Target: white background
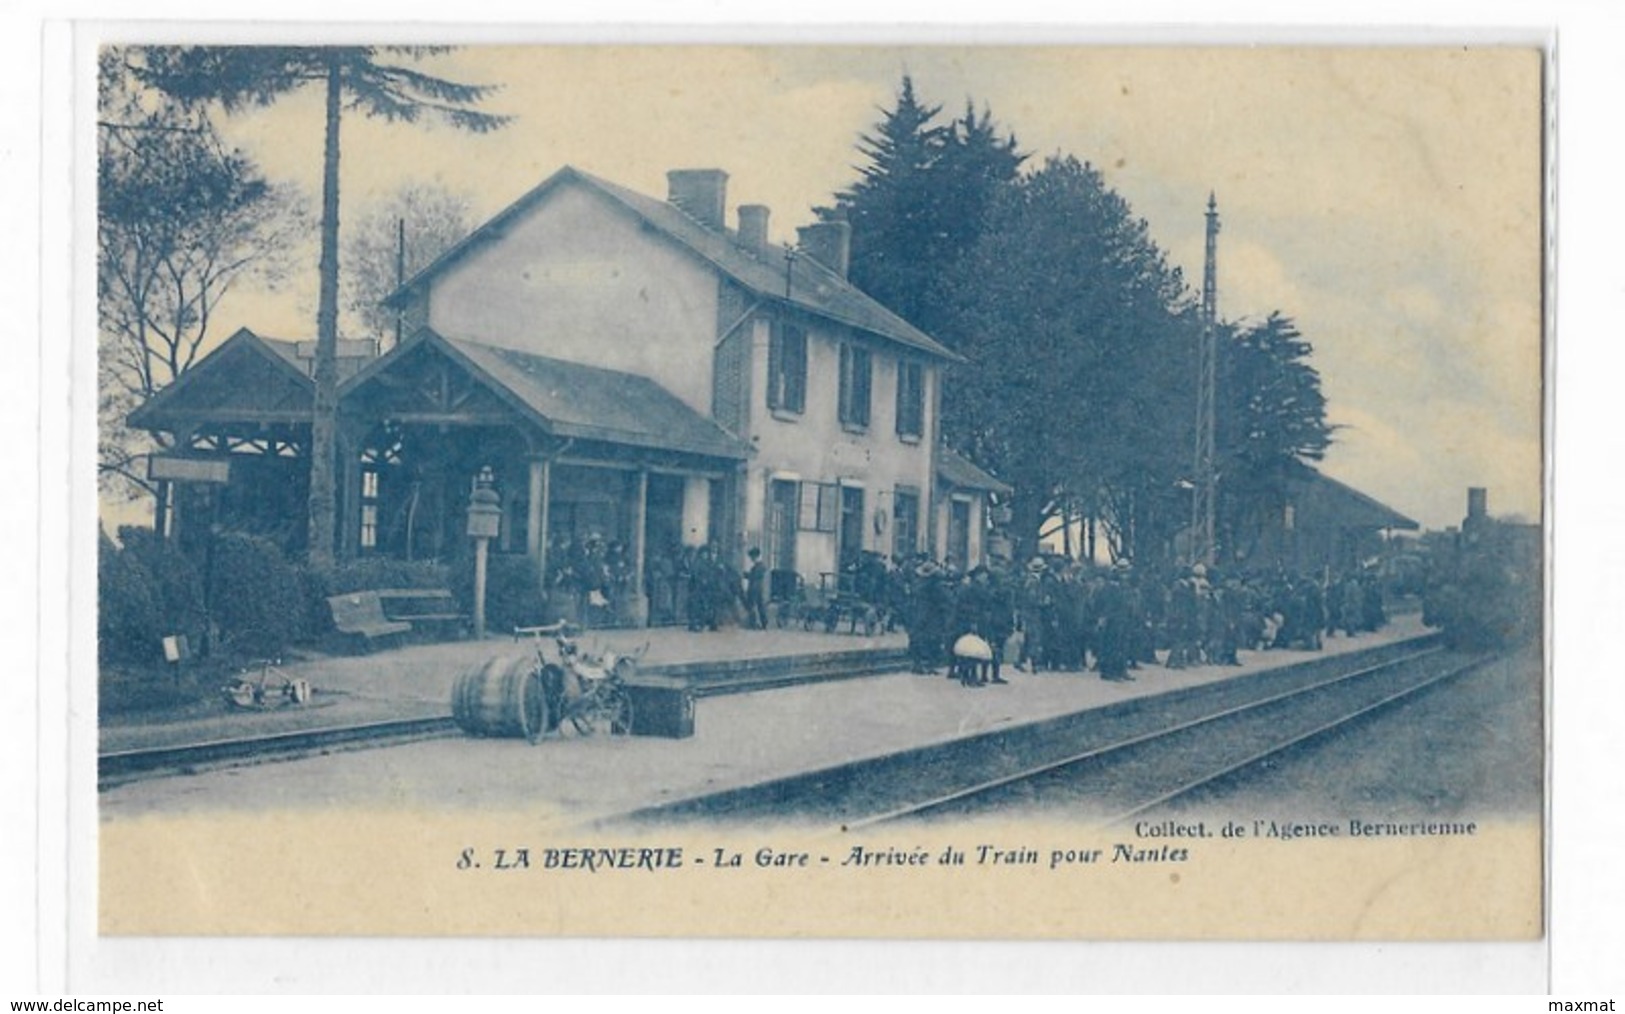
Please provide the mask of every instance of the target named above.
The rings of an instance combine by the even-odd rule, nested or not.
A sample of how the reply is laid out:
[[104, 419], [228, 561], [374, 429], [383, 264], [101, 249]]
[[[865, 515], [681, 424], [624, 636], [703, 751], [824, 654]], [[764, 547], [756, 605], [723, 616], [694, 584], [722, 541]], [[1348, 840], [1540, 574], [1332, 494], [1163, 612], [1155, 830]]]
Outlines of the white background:
[[[1, 17], [0, 153], [6, 184], [0, 204], [7, 354], [0, 378], [0, 405], [12, 443], [4, 457], [4, 659], [0, 683], [0, 1000], [115, 993], [160, 974], [165, 993], [762, 990], [1198, 992], [1554, 992], [1575, 999], [1625, 994], [1625, 863], [1625, 761], [1619, 743], [1625, 652], [1618, 647], [1625, 557], [1624, 441], [1610, 411], [1617, 399], [1625, 276], [1621, 132], [1625, 130], [1625, 17], [1606, 2], [1386, 2], [1194, 4], [1145, 0], [1132, 5], [908, 4], [833, 0], [775, 8], [772, 24], [866, 25], [895, 33], [898, 25], [1051, 24], [1078, 41], [1099, 25], [1115, 25], [1143, 39], [1151, 26], [1166, 26], [1169, 43], [1218, 25], [1221, 39], [1348, 41], [1351, 27], [1390, 40], [1398, 31], [1550, 30], [1556, 46], [1556, 310], [1552, 513], [1555, 536], [1554, 775], [1550, 938], [1546, 944], [1465, 946], [867, 944], [863, 943], [98, 941], [82, 917], [70, 936], [65, 833], [69, 546], [84, 560], [94, 530], [69, 525], [93, 491], [86, 482], [71, 500], [71, 469], [88, 476], [88, 460], [72, 461], [68, 428], [94, 436], [94, 404], [70, 402], [72, 151], [67, 143], [72, 19], [262, 17], [320, 21], [336, 12], [332, 2], [115, 4], [14, 2]], [[663, 5], [601, 2], [573, 16], [601, 37], [615, 37], [611, 24], [723, 25], [764, 24], [760, 8], [742, 1]], [[461, 17], [499, 23], [532, 22], [544, 9], [520, 2], [464, 7], [398, 0], [343, 12], [385, 24]], [[85, 610], [95, 598], [79, 581], [71, 600]], [[91, 974], [68, 981], [69, 960]]]

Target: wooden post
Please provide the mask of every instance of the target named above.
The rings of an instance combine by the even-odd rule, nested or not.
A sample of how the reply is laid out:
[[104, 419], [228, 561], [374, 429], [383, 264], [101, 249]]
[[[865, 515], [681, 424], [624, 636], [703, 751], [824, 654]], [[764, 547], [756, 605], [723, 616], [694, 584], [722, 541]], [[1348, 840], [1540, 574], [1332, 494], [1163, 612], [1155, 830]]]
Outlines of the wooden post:
[[527, 550], [536, 569], [538, 584], [544, 594], [548, 591], [546, 582], [547, 576], [549, 541], [548, 535], [550, 486], [550, 460], [544, 456], [530, 459], [529, 466], [529, 490]]
[[354, 559], [359, 553], [361, 515], [360, 464], [360, 452], [357, 442], [341, 429], [336, 440], [340, 459], [340, 476], [337, 500], [337, 514], [339, 526], [339, 558], [346, 561]]
[[640, 468], [636, 474], [635, 493], [633, 499], [633, 514], [630, 538], [632, 557], [633, 576], [631, 591], [633, 620], [640, 626], [648, 625], [648, 602], [644, 590], [648, 485], [648, 468]]
[[485, 610], [487, 575], [488, 538], [475, 538], [475, 566], [473, 615], [474, 639], [478, 641], [484, 638], [486, 625]]
[[541, 560], [545, 552], [545, 533], [542, 528], [544, 512], [543, 498], [546, 494], [546, 459], [531, 458], [528, 463], [527, 543], [526, 548], [527, 556], [535, 563]]
[[645, 467], [636, 473], [636, 491], [633, 503], [633, 517], [631, 539], [634, 573], [639, 588], [641, 588], [646, 555], [645, 538], [647, 515], [648, 482], [649, 474]]
[[159, 480], [156, 487], [154, 525], [157, 536], [166, 539], [172, 538], [171, 511], [171, 492], [172, 484], [167, 480]]

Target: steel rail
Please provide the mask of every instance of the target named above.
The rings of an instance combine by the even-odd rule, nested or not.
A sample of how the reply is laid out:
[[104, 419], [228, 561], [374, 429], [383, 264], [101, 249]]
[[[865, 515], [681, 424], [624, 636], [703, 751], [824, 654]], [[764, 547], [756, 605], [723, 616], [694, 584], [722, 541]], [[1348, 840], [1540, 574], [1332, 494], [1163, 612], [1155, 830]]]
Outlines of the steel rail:
[[[1362, 667], [1302, 686], [1223, 708], [1217, 711], [1038, 764], [1004, 775], [863, 818], [843, 822], [842, 830], [853, 831], [942, 809], [951, 805], [1131, 748], [1154, 743], [1180, 733], [1256, 711], [1271, 705], [1294, 699], [1309, 699], [1308, 695], [1318, 695], [1381, 672], [1398, 668], [1442, 652], [1443, 648], [1435, 646], [1372, 665]], [[1483, 664], [1481, 660], [1470, 665]]]
[[388, 721], [219, 740], [103, 754], [98, 756], [98, 788], [106, 788], [145, 775], [295, 758], [337, 749], [359, 749], [447, 736], [459, 731], [450, 716]]
[[1413, 695], [1487, 664], [1495, 656], [1484, 656], [1470, 661], [1447, 671], [1396, 691], [1341, 717], [1335, 718], [1279, 743], [1258, 751], [1247, 757], [1178, 787], [1101, 822], [1101, 827], [1111, 827], [1205, 787], [1343, 726], [1348, 725]]

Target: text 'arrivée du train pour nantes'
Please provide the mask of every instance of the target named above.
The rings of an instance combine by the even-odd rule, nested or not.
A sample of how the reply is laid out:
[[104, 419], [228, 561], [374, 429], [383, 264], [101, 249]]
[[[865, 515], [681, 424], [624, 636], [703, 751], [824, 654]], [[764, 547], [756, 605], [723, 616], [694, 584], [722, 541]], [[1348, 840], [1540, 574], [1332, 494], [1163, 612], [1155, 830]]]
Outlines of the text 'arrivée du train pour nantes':
[[1474, 836], [1479, 832], [1476, 822], [1382, 821], [1306, 822], [1265, 819], [1210, 824], [1206, 821], [1141, 821], [1133, 825], [1134, 842], [1118, 841], [1069, 847], [1014, 846], [980, 843], [936, 848], [856, 845], [825, 853], [764, 845], [755, 848], [671, 846], [660, 847], [546, 846], [464, 847], [456, 858], [457, 870], [532, 870], [588, 872], [635, 871], [652, 872], [685, 869], [735, 869], [791, 870], [823, 867], [864, 870], [936, 867], [1036, 867], [1054, 870], [1065, 867], [1187, 863], [1204, 839], [1259, 839], [1285, 842], [1318, 839], [1375, 839]]

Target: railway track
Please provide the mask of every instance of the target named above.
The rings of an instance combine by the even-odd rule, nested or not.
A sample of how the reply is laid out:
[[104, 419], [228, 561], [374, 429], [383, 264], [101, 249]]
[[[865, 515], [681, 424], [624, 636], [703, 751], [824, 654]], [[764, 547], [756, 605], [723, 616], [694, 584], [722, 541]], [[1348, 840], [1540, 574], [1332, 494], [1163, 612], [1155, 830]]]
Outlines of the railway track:
[[1431, 642], [1418, 650], [1416, 642], [1256, 674], [883, 757], [864, 760], [759, 785], [669, 803], [630, 814], [613, 823], [681, 822], [686, 820], [801, 823], [857, 830], [903, 821], [957, 818], [1013, 807], [1053, 807], [1094, 822], [1110, 824], [1187, 797], [1322, 736], [1334, 733], [1488, 661], [1448, 654]]
[[298, 731], [263, 736], [232, 738], [188, 744], [101, 754], [98, 758], [98, 788], [105, 789], [141, 778], [170, 774], [185, 774], [222, 767], [250, 765], [313, 756], [345, 750], [372, 748], [461, 734], [451, 718], [445, 717], [388, 721]]
[[[144, 778], [296, 759], [340, 751], [383, 747], [462, 734], [449, 715], [442, 717], [375, 722], [105, 753], [98, 756], [98, 788], [104, 789]], [[649, 668], [649, 675], [683, 680], [696, 698], [755, 692], [810, 683], [861, 678], [897, 671], [908, 666], [907, 652], [900, 649], [837, 653], [803, 658], [771, 659], [747, 672], [720, 663], [689, 663]]]
[[1488, 657], [1464, 659], [1439, 652], [1368, 667], [1323, 682], [1228, 707], [1208, 716], [1172, 724], [1164, 729], [1038, 764], [1024, 771], [912, 803], [847, 824], [852, 829], [912, 820], [968, 817], [1015, 804], [1082, 813], [1101, 827], [1120, 824], [1168, 805], [1195, 797], [1321, 737], [1347, 729], [1408, 698], [1483, 666]]

